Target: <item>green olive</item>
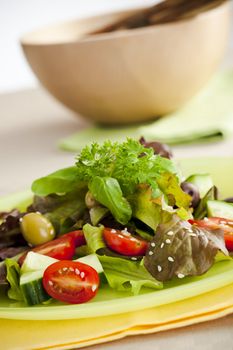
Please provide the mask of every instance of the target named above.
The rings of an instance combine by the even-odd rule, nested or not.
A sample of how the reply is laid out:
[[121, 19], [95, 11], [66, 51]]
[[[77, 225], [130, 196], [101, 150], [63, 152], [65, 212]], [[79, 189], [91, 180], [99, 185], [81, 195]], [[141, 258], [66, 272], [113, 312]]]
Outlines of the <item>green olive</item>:
[[39, 245], [45, 243], [54, 239], [55, 235], [55, 231], [53, 226], [49, 220], [39, 212], [33, 212], [27, 214], [23, 216], [20, 222], [21, 230], [24, 237], [27, 242], [32, 245]]

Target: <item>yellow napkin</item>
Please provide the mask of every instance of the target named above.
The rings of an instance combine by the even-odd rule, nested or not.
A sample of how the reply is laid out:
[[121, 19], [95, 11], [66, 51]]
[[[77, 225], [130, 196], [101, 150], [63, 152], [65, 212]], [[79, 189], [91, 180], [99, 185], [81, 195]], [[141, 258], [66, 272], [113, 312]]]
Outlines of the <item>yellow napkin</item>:
[[233, 312], [233, 283], [217, 290], [199, 296], [174, 303], [140, 311], [116, 315], [85, 319], [53, 321], [35, 321], [0, 319], [1, 348], [5, 350], [19, 350], [66, 349], [79, 348], [122, 338], [129, 335], [148, 334], [189, 325], [214, 319], [225, 316]]

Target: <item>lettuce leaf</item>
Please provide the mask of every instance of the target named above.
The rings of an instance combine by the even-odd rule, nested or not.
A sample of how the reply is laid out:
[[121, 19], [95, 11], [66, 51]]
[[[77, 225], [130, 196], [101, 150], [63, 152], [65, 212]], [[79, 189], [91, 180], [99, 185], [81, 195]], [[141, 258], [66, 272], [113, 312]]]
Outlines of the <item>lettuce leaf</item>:
[[115, 178], [109, 177], [103, 177], [95, 176], [89, 184], [89, 189], [92, 194], [97, 201], [109, 209], [115, 219], [120, 223], [124, 225], [127, 224], [130, 219], [132, 214], [132, 210], [128, 202], [124, 197], [120, 186], [118, 182]]
[[104, 226], [102, 226], [96, 227], [89, 224], [85, 224], [83, 227], [83, 231], [86, 241], [89, 252], [94, 253], [95, 253], [102, 248], [104, 248], [107, 246], [106, 245], [103, 239], [103, 234]]
[[165, 196], [166, 201], [168, 205], [178, 207], [177, 214], [184, 220], [186, 220], [190, 218], [189, 208], [191, 200], [191, 197], [181, 189], [178, 177], [174, 174], [166, 172], [165, 171], [157, 180], [160, 189], [163, 193]]
[[52, 194], [44, 197], [40, 196], [34, 196], [33, 203], [28, 209], [30, 211], [38, 211], [45, 215], [52, 223], [57, 233], [64, 233], [68, 231], [83, 215], [84, 211], [86, 207], [85, 202], [85, 198], [86, 188], [81, 188], [83, 189], [76, 190], [63, 195]]
[[139, 294], [142, 287], [154, 289], [163, 289], [163, 284], [155, 279], [145, 268], [141, 263], [113, 257], [105, 256], [98, 256], [101, 263], [103, 267], [106, 278], [110, 287], [119, 291], [130, 291], [135, 295]]
[[15, 260], [11, 259], [6, 259], [5, 261], [6, 271], [7, 269], [7, 274], [6, 278], [10, 285], [10, 287], [8, 290], [8, 297], [11, 299], [19, 301], [23, 300], [23, 296], [19, 286], [20, 268], [18, 264]]
[[224, 240], [224, 232], [220, 229], [213, 232], [190, 224], [186, 221], [182, 221], [177, 217], [173, 217], [172, 220], [164, 224], [159, 225], [155, 235], [149, 247], [144, 260], [145, 267], [155, 278], [161, 281], [166, 281], [176, 277], [182, 278], [186, 276], [194, 276], [204, 274], [214, 263], [215, 257], [220, 250], [224, 255], [228, 255]]
[[195, 210], [193, 214], [194, 218], [198, 220], [203, 219], [206, 215], [207, 217], [207, 203], [209, 200], [213, 200], [217, 199], [217, 188], [214, 186], [210, 188], [206, 194], [201, 200], [199, 204]]
[[61, 169], [46, 176], [38, 179], [33, 182], [31, 188], [34, 193], [40, 196], [46, 196], [53, 193], [66, 193], [71, 191], [76, 188], [77, 188], [78, 185], [83, 186], [83, 183], [80, 183], [80, 181], [77, 181], [77, 175], [78, 171], [77, 167], [73, 166], [72, 167], [68, 167], [63, 169]]

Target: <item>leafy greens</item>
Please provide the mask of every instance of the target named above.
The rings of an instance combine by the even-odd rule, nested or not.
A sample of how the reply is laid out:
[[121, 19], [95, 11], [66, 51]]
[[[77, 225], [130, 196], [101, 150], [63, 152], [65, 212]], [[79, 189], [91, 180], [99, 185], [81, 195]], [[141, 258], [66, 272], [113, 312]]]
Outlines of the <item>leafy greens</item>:
[[212, 232], [206, 229], [200, 228], [186, 221], [182, 221], [177, 217], [173, 217], [172, 220], [164, 224], [160, 224], [157, 230], [156, 234], [151, 242], [145, 257], [144, 262], [146, 268], [154, 277], [161, 281], [166, 281], [171, 279], [176, 276], [180, 278], [187, 276], [193, 276], [200, 275], [206, 272], [213, 264], [218, 251], [220, 251], [226, 255], [229, 255], [224, 242], [224, 232], [220, 229], [216, 230]]

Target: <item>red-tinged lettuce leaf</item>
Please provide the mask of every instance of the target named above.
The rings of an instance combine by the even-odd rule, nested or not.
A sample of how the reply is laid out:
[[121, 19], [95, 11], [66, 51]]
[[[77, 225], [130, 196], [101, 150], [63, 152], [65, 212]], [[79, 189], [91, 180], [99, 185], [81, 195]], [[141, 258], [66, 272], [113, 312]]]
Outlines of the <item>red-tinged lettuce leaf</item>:
[[182, 278], [186, 276], [194, 276], [204, 274], [214, 263], [216, 254], [220, 251], [226, 255], [228, 255], [224, 240], [224, 234], [222, 230], [214, 230], [214, 232], [194, 226], [185, 221], [181, 221], [178, 217], [174, 217], [173, 220], [165, 224], [160, 224], [154, 237], [150, 244], [144, 260], [145, 268], [158, 280], [163, 281], [167, 281], [175, 277]]
[[[19, 212], [17, 209], [15, 209], [7, 213], [0, 213], [0, 217], [2, 221], [0, 225], [0, 252], [4, 249], [10, 247], [23, 247], [27, 245], [27, 243], [24, 239], [21, 233], [20, 228], [19, 220], [24, 214]], [[0, 256], [0, 260], [1, 262], [1, 258]], [[10, 256], [9, 254], [8, 257]]]

